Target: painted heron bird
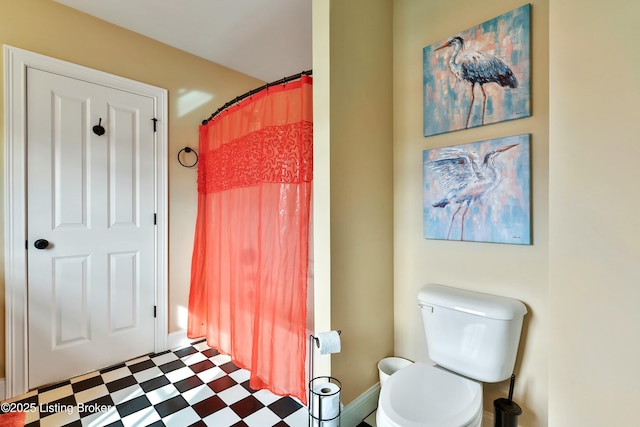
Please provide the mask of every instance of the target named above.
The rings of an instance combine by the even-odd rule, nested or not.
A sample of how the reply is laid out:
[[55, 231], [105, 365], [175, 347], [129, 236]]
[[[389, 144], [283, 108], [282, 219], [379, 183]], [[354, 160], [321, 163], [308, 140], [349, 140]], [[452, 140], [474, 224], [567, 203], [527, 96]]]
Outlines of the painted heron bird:
[[482, 114], [482, 120], [481, 124], [484, 125], [484, 121], [487, 98], [483, 85], [489, 83], [496, 83], [503, 87], [518, 88], [518, 82], [512, 70], [500, 59], [492, 55], [482, 52], [476, 51], [464, 52], [464, 41], [461, 37], [457, 36], [451, 38], [445, 43], [434, 50], [434, 52], [447, 47], [453, 47], [453, 53], [450, 57], [448, 63], [449, 69], [458, 80], [470, 82], [471, 86], [471, 99], [466, 120], [465, 128], [468, 128], [473, 104], [475, 97], [475, 84], [479, 85], [483, 95]]
[[482, 159], [473, 151], [460, 148], [444, 149], [437, 159], [426, 162], [427, 167], [439, 175], [442, 186], [448, 189], [447, 196], [431, 205], [435, 208], [444, 208], [450, 204], [459, 204], [452, 216], [447, 235], [447, 240], [449, 240], [456, 217], [464, 206], [461, 221], [461, 235], [460, 240], [464, 240], [464, 232], [465, 218], [471, 204], [479, 201], [487, 194], [497, 188], [500, 183], [501, 174], [495, 163], [495, 158], [500, 154], [517, 146], [519, 144], [512, 144], [487, 152]]

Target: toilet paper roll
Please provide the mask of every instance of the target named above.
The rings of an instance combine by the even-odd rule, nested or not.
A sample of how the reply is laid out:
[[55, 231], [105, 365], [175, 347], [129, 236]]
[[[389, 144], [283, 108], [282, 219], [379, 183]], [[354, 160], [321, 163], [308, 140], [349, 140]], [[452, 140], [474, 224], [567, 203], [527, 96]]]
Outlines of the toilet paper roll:
[[330, 332], [319, 333], [316, 338], [319, 349], [320, 354], [327, 354], [338, 353], [341, 351], [341, 347], [340, 334], [336, 331], [328, 331]]
[[314, 385], [311, 392], [312, 397], [310, 411], [314, 426], [323, 427], [335, 427], [339, 426], [340, 403], [340, 387], [336, 384], [329, 382], [322, 382]]

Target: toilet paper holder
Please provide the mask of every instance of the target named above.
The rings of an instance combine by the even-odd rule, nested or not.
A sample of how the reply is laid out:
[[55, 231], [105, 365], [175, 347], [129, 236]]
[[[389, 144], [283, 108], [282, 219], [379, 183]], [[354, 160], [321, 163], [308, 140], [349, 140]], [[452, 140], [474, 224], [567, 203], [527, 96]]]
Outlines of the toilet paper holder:
[[[341, 384], [336, 378], [328, 376], [314, 377], [314, 349], [321, 349], [321, 342], [319, 337], [310, 334], [309, 339], [309, 368], [308, 401], [309, 427], [335, 427], [340, 426], [341, 410], [340, 394], [341, 388]], [[331, 391], [328, 397], [320, 394], [314, 390], [314, 383], [318, 381], [325, 381], [337, 386], [338, 388], [337, 392]], [[337, 399], [337, 413], [334, 417], [332, 413], [328, 419], [322, 408], [323, 400], [335, 396]], [[336, 330], [339, 337], [341, 334], [341, 330]], [[318, 391], [322, 392], [325, 390], [321, 389]]]
[[339, 427], [341, 424], [341, 413], [342, 407], [340, 399], [341, 387], [340, 381], [333, 377], [329, 376], [320, 376], [312, 379], [309, 383], [309, 403], [308, 401], [309, 423], [309, 427]]
[[[309, 336], [311, 337], [315, 344], [317, 348], [320, 348], [320, 339], [317, 337], [313, 335]], [[337, 330], [338, 335], [341, 335], [341, 330]]]

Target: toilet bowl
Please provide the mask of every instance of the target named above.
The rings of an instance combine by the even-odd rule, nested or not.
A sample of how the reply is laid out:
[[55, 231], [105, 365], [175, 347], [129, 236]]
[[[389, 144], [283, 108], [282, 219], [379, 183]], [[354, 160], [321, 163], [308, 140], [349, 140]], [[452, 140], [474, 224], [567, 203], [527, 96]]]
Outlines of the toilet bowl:
[[431, 366], [423, 363], [415, 363], [401, 369], [388, 378], [381, 392], [376, 417], [376, 423], [378, 427], [477, 427], [481, 425], [483, 412], [482, 399], [482, 384], [435, 366]]

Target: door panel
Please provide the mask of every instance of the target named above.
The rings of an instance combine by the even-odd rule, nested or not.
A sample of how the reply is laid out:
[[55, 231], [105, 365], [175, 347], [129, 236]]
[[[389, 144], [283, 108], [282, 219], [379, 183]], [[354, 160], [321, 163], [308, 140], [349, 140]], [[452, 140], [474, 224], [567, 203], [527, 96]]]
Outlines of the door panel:
[[136, 184], [138, 175], [139, 139], [137, 125], [140, 120], [136, 110], [110, 105], [108, 117], [111, 125], [108, 142], [109, 172], [108, 184], [109, 188], [109, 226], [135, 226], [139, 224], [139, 215], [137, 203], [138, 197]]
[[[154, 351], [155, 257], [155, 180], [154, 162], [155, 140], [152, 123], [154, 102], [152, 98], [39, 70], [29, 68], [27, 75], [27, 103], [28, 125], [27, 155], [28, 287], [29, 388], [58, 381]], [[101, 118], [107, 133], [99, 137], [91, 130]], [[50, 242], [46, 249], [36, 249], [33, 242], [44, 238]]]
[[53, 279], [52, 283], [54, 311], [53, 336], [54, 340], [53, 347], [54, 351], [76, 344], [90, 341], [90, 334], [89, 330], [90, 320], [88, 316], [90, 312], [87, 299], [89, 260], [89, 256], [75, 256], [73, 257], [62, 257], [52, 258], [53, 270]]
[[130, 252], [128, 253], [113, 253], [109, 255], [109, 323], [110, 327], [109, 332], [114, 333], [137, 327], [137, 290], [139, 287], [139, 252]]
[[[53, 155], [53, 162], [51, 174], [54, 184], [53, 195], [54, 207], [53, 211], [55, 227], [70, 226], [86, 226], [88, 204], [85, 190], [90, 175], [88, 157], [91, 153], [87, 151], [87, 138], [84, 118], [89, 116], [89, 99], [57, 92], [53, 94], [52, 107], [53, 119], [52, 123], [55, 127], [51, 132]], [[32, 150], [31, 154], [39, 159], [32, 159], [32, 164], [37, 167], [39, 162], [49, 160], [42, 153]]]

